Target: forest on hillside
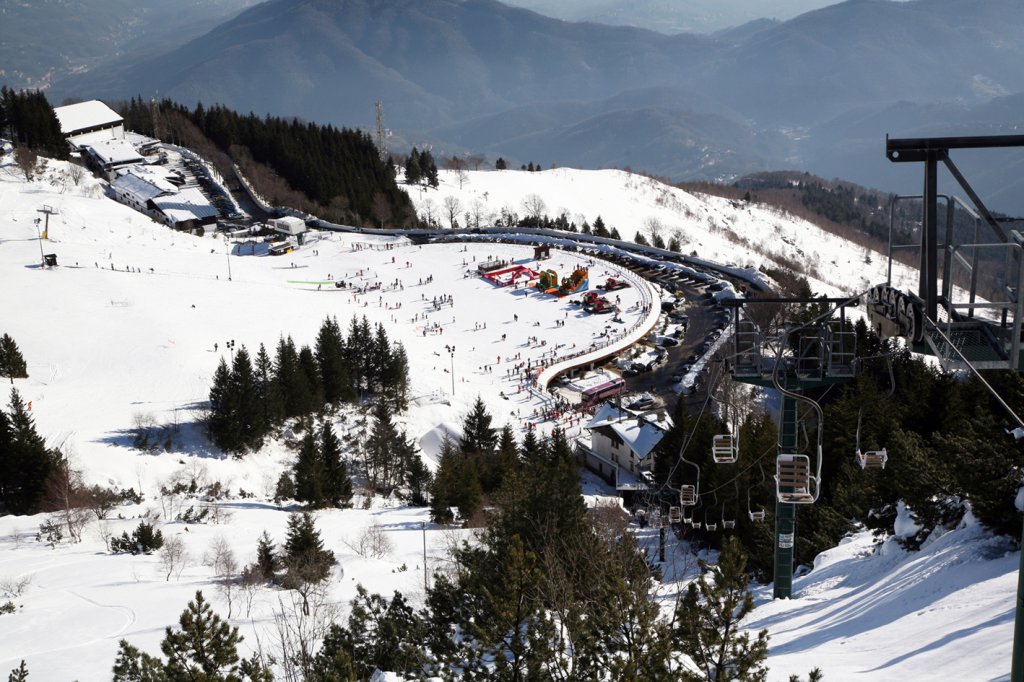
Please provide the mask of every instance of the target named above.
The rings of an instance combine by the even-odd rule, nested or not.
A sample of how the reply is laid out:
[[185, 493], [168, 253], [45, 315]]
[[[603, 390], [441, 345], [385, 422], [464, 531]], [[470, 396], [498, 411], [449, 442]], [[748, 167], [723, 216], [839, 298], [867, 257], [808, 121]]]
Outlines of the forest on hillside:
[[258, 192], [275, 206], [288, 206], [337, 222], [367, 227], [412, 227], [416, 225], [415, 211], [407, 195], [396, 184], [394, 167], [388, 158], [382, 160], [370, 136], [362, 131], [272, 116], [242, 115], [218, 104], [207, 108], [200, 103], [193, 109], [166, 99], [154, 104], [134, 98], [115, 107], [124, 118], [126, 128], [192, 149], [213, 162], [225, 177], [233, 177], [231, 164], [237, 164]]

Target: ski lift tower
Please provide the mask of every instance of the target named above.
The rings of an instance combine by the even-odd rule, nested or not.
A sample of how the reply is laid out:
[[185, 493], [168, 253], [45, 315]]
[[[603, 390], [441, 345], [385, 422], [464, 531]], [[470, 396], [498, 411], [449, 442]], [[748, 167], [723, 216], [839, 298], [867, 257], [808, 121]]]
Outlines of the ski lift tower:
[[[845, 309], [858, 303], [858, 298], [766, 298], [724, 299], [721, 304], [734, 307], [732, 345], [727, 367], [736, 381], [779, 390], [782, 395], [776, 468], [775, 538], [773, 588], [773, 598], [790, 598], [792, 594], [797, 505], [814, 503], [819, 495], [822, 463], [821, 411], [816, 402], [805, 394], [809, 390], [851, 380], [856, 374], [855, 334], [846, 320]], [[783, 325], [778, 332], [770, 335], [757, 326], [749, 311], [762, 305], [825, 306], [829, 312], [804, 323], [796, 322]], [[817, 438], [801, 444], [801, 402], [817, 413]]]
[[[978, 369], [1021, 371], [1024, 367], [1021, 334], [1024, 274], [1024, 240], [1019, 231], [1007, 228], [1010, 221], [994, 217], [951, 158], [953, 150], [1024, 148], [1024, 135], [1001, 135], [993, 136], [886, 139], [886, 155], [893, 163], [924, 163], [923, 192], [921, 196], [922, 217], [918, 239], [901, 244], [894, 243], [895, 209], [890, 216], [889, 280], [871, 289], [867, 314], [879, 336], [904, 336], [915, 351], [934, 355], [945, 370], [970, 370], [988, 387]], [[1011, 682], [1024, 682], [1024, 555], [1022, 551], [1018, 580], [1011, 673]], [[908, 248], [919, 250], [919, 270], [917, 292], [901, 290], [891, 279], [893, 251]], [[940, 163], [970, 201], [938, 193], [938, 176]], [[957, 205], [975, 219], [974, 238], [966, 239], [955, 229], [955, 209]], [[1024, 424], [1009, 406], [989, 387], [996, 399], [1020, 427]], [[945, 202], [945, 226], [940, 230], [940, 198]]]

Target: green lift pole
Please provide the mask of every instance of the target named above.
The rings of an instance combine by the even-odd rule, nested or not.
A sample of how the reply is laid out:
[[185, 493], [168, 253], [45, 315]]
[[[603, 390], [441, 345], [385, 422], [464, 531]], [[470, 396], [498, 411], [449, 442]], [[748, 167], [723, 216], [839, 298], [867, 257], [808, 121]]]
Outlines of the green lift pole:
[[[773, 599], [791, 598], [796, 524], [796, 504], [780, 502], [776, 497], [775, 520], [774, 580]], [[796, 452], [798, 427], [798, 409], [797, 402], [794, 398], [782, 395], [782, 413], [780, 429], [780, 446], [784, 452]]]
[[1021, 545], [1022, 549], [1018, 573], [1018, 581], [1015, 611], [1014, 632], [1011, 667], [1011, 682], [1024, 682], [1024, 535], [1022, 535]]

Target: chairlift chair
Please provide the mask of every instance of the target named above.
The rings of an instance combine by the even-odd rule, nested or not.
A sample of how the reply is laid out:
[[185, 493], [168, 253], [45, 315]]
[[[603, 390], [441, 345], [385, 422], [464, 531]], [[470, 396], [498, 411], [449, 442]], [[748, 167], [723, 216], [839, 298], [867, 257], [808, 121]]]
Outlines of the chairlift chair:
[[862, 469], [884, 469], [888, 458], [886, 449], [874, 451], [861, 452], [858, 448], [855, 454], [857, 462]]
[[704, 524], [706, 529], [711, 532], [717, 531], [718, 522], [712, 521], [708, 521], [707, 516], [707, 511], [705, 511], [705, 522]]
[[[736, 525], [736, 518], [735, 509], [732, 518], [727, 518], [726, 511], [727, 503], [723, 501], [721, 519], [723, 529], [729, 530], [730, 529], [734, 529]], [[738, 482], [734, 481], [734, 489], [735, 495], [729, 499], [733, 501], [734, 505], [738, 498]]]
[[736, 463], [738, 456], [738, 447], [737, 440], [731, 433], [727, 434], [713, 435], [712, 453], [714, 462], [721, 464], [727, 464]]
[[814, 479], [811, 475], [810, 459], [807, 455], [793, 454], [778, 454], [776, 461], [776, 490], [779, 501], [784, 503], [805, 504], [812, 504], [815, 500], [815, 496], [811, 492], [811, 486]]
[[[888, 459], [886, 449], [861, 452], [860, 444], [861, 425], [864, 409], [863, 405], [858, 413], [858, 417], [856, 433], [856, 443], [855, 458], [861, 469], [884, 469]], [[880, 356], [874, 356], [885, 359], [890, 380], [890, 390], [882, 400], [887, 400], [895, 393], [895, 382], [890, 354]], [[861, 362], [874, 358], [862, 358]]]
[[668, 521], [672, 525], [680, 524], [682, 520], [681, 508], [677, 506], [672, 506], [669, 509]]
[[684, 507], [691, 507], [697, 505], [697, 488], [693, 485], [682, 485], [680, 488], [680, 504]]
[[[754, 510], [751, 503], [750, 489], [748, 486], [747, 493], [747, 509], [749, 518], [753, 522], [764, 522], [766, 514], [764, 507], [758, 510]], [[766, 481], [763, 466], [759, 462], [759, 467], [761, 475], [761, 480], [762, 486]]]

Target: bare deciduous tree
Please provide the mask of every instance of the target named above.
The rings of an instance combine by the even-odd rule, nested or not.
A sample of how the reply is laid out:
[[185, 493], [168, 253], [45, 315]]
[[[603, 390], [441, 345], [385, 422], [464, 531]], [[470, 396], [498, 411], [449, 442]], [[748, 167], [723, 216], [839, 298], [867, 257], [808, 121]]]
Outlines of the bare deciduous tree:
[[63, 526], [69, 539], [74, 542], [80, 542], [82, 538], [82, 531], [89, 521], [89, 513], [90, 496], [82, 481], [80, 472], [72, 468], [67, 456], [62, 454], [55, 467], [46, 482], [44, 496], [44, 508], [54, 512], [53, 520]]
[[174, 536], [166, 539], [163, 545], [158, 551], [159, 560], [162, 571], [165, 572], [165, 581], [169, 581], [173, 574], [177, 579], [189, 562], [189, 556], [183, 539], [179, 536]]
[[446, 195], [443, 202], [444, 211], [448, 218], [450, 229], [456, 229], [458, 223], [457, 218], [461, 210], [461, 203], [458, 198], [452, 195]]
[[38, 161], [38, 156], [34, 150], [24, 146], [18, 146], [15, 150], [15, 162], [18, 167], [24, 174], [27, 181], [32, 181]]
[[237, 559], [230, 545], [224, 536], [221, 535], [214, 539], [204, 557], [204, 564], [211, 568], [217, 581], [217, 589], [224, 598], [228, 606], [228, 618], [232, 618], [235, 592], [239, 567]]
[[68, 174], [75, 186], [79, 186], [85, 174], [85, 169], [81, 166], [77, 164], [71, 164], [68, 170]]
[[380, 524], [376, 523], [366, 527], [353, 541], [345, 540], [344, 544], [362, 558], [385, 558], [393, 549], [393, 545]]
[[540, 195], [533, 193], [525, 196], [522, 200], [522, 208], [526, 214], [536, 221], [545, 213], [547, 209], [546, 204]]
[[276, 672], [275, 679], [296, 682], [312, 679], [313, 665], [316, 652], [333, 622], [340, 620], [341, 614], [338, 604], [329, 600], [326, 586], [319, 584], [304, 598], [291, 592], [279, 597], [278, 608], [274, 613], [274, 657], [280, 667]]

